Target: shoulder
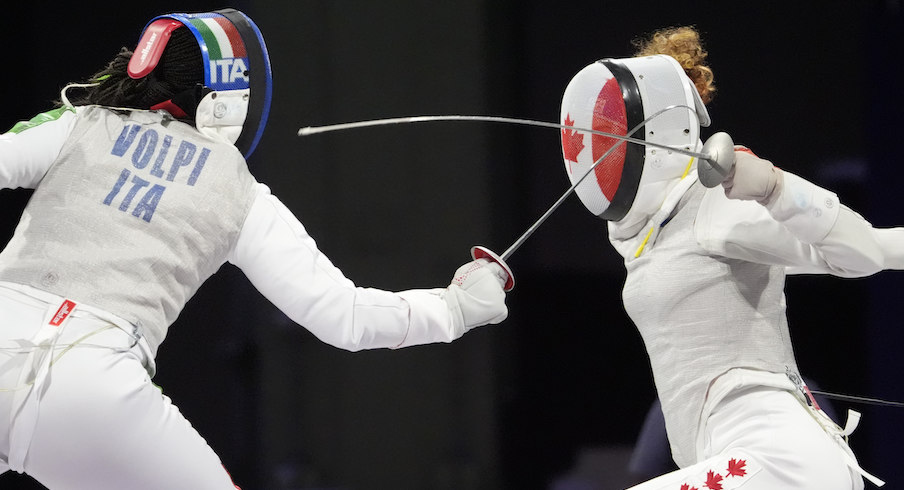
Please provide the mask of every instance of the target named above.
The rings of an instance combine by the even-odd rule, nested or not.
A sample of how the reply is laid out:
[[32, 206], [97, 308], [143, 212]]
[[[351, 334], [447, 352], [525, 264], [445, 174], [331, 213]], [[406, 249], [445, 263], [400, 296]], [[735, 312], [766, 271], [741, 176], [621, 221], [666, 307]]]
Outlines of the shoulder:
[[19, 121], [7, 132], [13, 134], [19, 134], [31, 129], [50, 123], [68, 122], [76, 116], [76, 110], [74, 107], [60, 107], [38, 114], [26, 121]]

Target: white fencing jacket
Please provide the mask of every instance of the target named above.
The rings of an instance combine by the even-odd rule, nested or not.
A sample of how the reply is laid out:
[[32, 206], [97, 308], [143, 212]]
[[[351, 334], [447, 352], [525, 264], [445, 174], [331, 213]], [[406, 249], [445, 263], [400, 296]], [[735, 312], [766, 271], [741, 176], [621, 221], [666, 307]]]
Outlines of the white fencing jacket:
[[299, 220], [263, 185], [252, 177], [240, 153], [232, 146], [206, 136], [162, 112], [113, 110], [96, 106], [84, 106], [37, 117], [23, 130], [0, 134], [0, 187], [36, 189], [11, 240], [0, 256], [0, 282], [24, 292], [31, 288], [58, 295], [110, 313], [110, 317], [140, 328], [154, 355], [173, 321], [202, 283], [228, 261], [240, 268], [260, 292], [286, 314], [326, 343], [349, 350], [452, 341], [463, 334], [466, 327], [454, 319], [442, 288], [392, 292], [356, 286], [322, 254]]
[[794, 390], [787, 373], [798, 375], [785, 312], [784, 283], [785, 273], [815, 273], [851, 277], [867, 276], [885, 269], [904, 269], [904, 228], [878, 229], [839, 202], [835, 194], [785, 171], [783, 193], [767, 207], [753, 201], [729, 200], [720, 186], [708, 190], [696, 182], [690, 184], [652, 241], [645, 230], [632, 234], [609, 222], [611, 243], [625, 259], [627, 274], [623, 295], [625, 307], [645, 342], [666, 421], [673, 457], [682, 468], [698, 461], [698, 436], [709, 414], [721, 398], [734, 390], [754, 384]]

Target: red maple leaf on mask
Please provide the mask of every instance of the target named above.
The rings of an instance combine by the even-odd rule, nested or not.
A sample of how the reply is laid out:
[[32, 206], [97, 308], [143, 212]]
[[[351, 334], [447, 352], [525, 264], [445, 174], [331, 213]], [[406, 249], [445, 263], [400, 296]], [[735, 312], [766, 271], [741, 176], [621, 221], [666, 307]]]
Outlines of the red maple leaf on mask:
[[[576, 163], [579, 154], [584, 148], [583, 139], [583, 135], [572, 129], [562, 129], [562, 135], [563, 155], [566, 160]], [[564, 124], [567, 126], [573, 126], [574, 121], [570, 119], [570, 115], [566, 115]]]
[[728, 461], [727, 476], [743, 476], [747, 473], [745, 468], [746, 464], [746, 460], [737, 460], [733, 458]]
[[681, 490], [698, 490], [697, 487], [691, 487], [691, 486], [687, 484], [683, 484], [680, 489]]
[[707, 478], [705, 483], [705, 487], [712, 490], [722, 490], [722, 486], [721, 482], [723, 478], [720, 474], [715, 473], [712, 471], [708, 471]]

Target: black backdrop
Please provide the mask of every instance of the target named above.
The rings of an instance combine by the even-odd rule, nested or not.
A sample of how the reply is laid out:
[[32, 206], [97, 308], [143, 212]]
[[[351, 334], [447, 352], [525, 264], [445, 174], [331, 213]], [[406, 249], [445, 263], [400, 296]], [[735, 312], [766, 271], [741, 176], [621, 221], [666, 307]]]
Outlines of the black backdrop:
[[[628, 56], [632, 37], [665, 25], [696, 24], [707, 42], [719, 92], [710, 109], [714, 124], [708, 131], [724, 130], [782, 167], [836, 190], [843, 200], [881, 227], [902, 224], [897, 182], [903, 178], [896, 144], [902, 132], [901, 59], [904, 7], [900, 0], [853, 2], [759, 2], [746, 7], [700, 2], [567, 2], [466, 0], [461, 2], [308, 0], [232, 3], [255, 18], [267, 40], [275, 76], [272, 118], [252, 165], [255, 174], [301, 218], [326, 253], [359, 285], [396, 289], [442, 285], [478, 242], [501, 252], [567, 188], [557, 134], [551, 130], [472, 123], [434, 123], [297, 137], [299, 126], [418, 114], [487, 114], [555, 121], [563, 88], [577, 70], [598, 58]], [[607, 245], [604, 227], [572, 198], [510, 259], [518, 282], [509, 298], [510, 316], [502, 325], [475, 330], [456, 343], [392, 351], [346, 352], [324, 345], [268, 304], [233, 266], [226, 265], [189, 304], [160, 349], [156, 381], [209, 441], [242, 488], [481, 488], [552, 488], [566, 473], [583, 472], [586, 457], [602, 489], [627, 484], [624, 464], [655, 393], [642, 345], [620, 306], [621, 263]], [[904, 399], [901, 273], [885, 272], [864, 280], [794, 277], [788, 283], [789, 314], [802, 371], [826, 390]], [[210, 10], [224, 5], [210, 2], [157, 2], [101, 8], [45, 9], [34, 4], [8, 5], [0, 36], [7, 51], [0, 128], [45, 110], [63, 83], [90, 75], [124, 45], [132, 46], [146, 21], [160, 12]], [[835, 403], [836, 410], [861, 409], [866, 417], [851, 442], [865, 467], [897, 486], [904, 485], [904, 472], [896, 462], [904, 429], [902, 410]], [[0, 234], [7, 240], [30, 193], [22, 190], [0, 190]], [[25, 476], [0, 475], [2, 488], [37, 488]]]

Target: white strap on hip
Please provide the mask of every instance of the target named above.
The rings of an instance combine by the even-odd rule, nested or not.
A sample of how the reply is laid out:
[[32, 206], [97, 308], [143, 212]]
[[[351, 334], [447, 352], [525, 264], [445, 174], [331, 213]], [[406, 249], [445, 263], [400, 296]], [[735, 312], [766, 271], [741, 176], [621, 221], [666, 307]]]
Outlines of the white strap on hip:
[[812, 415], [828, 434], [835, 439], [842, 450], [842, 456], [849, 467], [874, 484], [879, 487], [884, 486], [885, 482], [879, 478], [864, 470], [860, 465], [849, 448], [846, 441], [847, 437], [853, 433], [859, 424], [861, 417], [859, 412], [852, 410], [848, 410], [848, 417], [843, 429], [831, 420], [822, 410], [812, 406], [807, 406]]
[[[58, 341], [67, 321], [77, 306], [76, 302], [66, 299], [57, 307], [48, 309], [45, 321], [32, 341], [35, 347], [28, 355], [18, 385], [31, 384], [30, 389], [23, 389], [15, 394], [11, 414], [9, 438], [10, 444], [8, 462], [10, 469], [22, 473], [24, 469], [24, 463], [36, 425], [41, 397], [50, 373], [51, 366]], [[34, 380], [29, 384], [27, 378], [34, 371]]]
[[[845, 460], [849, 466], [875, 485], [880, 487], [884, 485], [884, 481], [864, 470], [855, 459], [850, 451], [846, 449], [843, 453]], [[837, 433], [836, 438], [846, 440], [847, 436], [853, 433], [859, 424], [861, 417], [859, 412], [848, 409], [848, 417], [844, 429]]]

